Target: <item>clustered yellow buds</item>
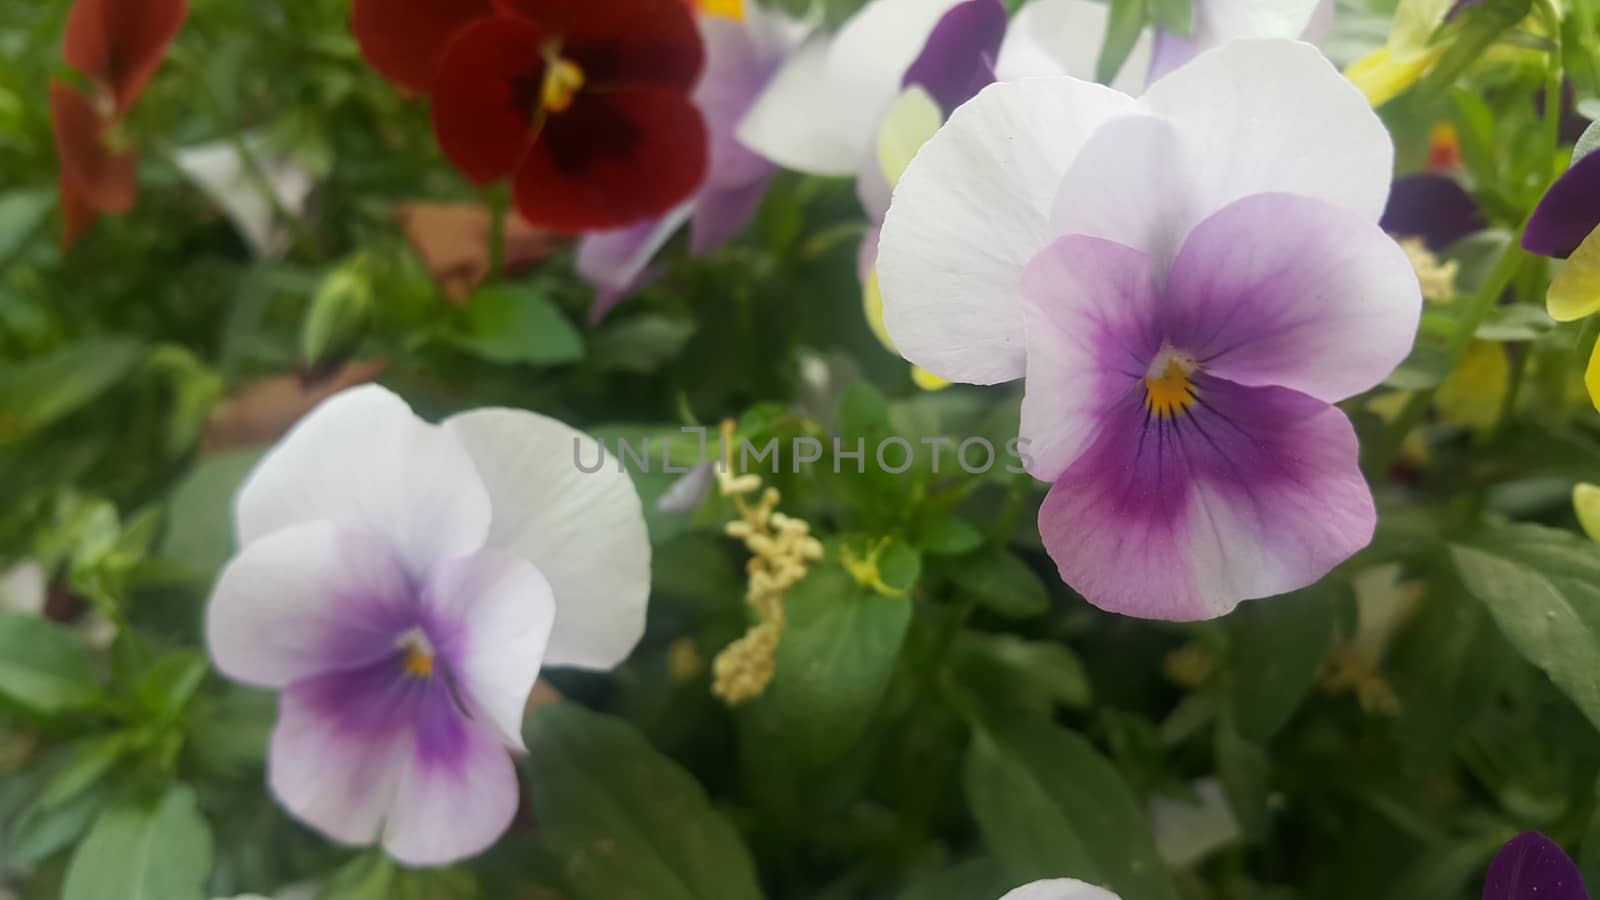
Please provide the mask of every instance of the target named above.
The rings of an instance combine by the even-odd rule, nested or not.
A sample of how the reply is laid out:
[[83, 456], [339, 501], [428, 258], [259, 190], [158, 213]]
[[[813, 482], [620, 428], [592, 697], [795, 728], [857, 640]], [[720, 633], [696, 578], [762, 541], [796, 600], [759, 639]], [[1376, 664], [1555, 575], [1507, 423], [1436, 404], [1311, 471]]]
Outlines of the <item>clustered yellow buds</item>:
[[[806, 575], [809, 564], [823, 558], [823, 547], [811, 534], [808, 522], [777, 511], [782, 496], [776, 488], [764, 487], [758, 474], [735, 475], [731, 467], [732, 421], [723, 424], [724, 459], [716, 474], [720, 494], [733, 500], [739, 517], [724, 528], [729, 537], [743, 541], [752, 555], [747, 565], [748, 585], [746, 600], [758, 620], [747, 633], [720, 652], [713, 664], [713, 693], [729, 705], [737, 705], [760, 696], [772, 678], [784, 619], [783, 601], [789, 589]], [[753, 504], [746, 498], [758, 497]]]
[[1398, 241], [1416, 271], [1424, 299], [1435, 302], [1448, 302], [1455, 297], [1455, 282], [1459, 272], [1459, 261], [1441, 262], [1428, 248], [1421, 238], [1403, 238]]

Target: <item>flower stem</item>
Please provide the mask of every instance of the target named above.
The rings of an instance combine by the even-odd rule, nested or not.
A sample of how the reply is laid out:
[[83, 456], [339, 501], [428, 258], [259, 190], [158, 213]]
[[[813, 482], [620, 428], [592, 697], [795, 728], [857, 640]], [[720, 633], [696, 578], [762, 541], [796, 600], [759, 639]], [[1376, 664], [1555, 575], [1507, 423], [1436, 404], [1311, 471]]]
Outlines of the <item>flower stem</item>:
[[500, 186], [486, 190], [485, 199], [490, 214], [489, 239], [489, 262], [487, 276], [488, 281], [498, 280], [504, 275], [506, 234], [510, 203], [507, 193]]
[[[1519, 244], [1522, 229], [1518, 229], [1518, 236], [1505, 249], [1485, 283], [1464, 307], [1446, 349], [1451, 371], [1458, 364], [1475, 339], [1476, 332], [1520, 271], [1528, 257]], [[1435, 386], [1412, 393], [1401, 413], [1370, 448], [1367, 460], [1366, 473], [1369, 481], [1380, 481], [1396, 459], [1406, 436], [1419, 424], [1431, 404], [1439, 388]]]

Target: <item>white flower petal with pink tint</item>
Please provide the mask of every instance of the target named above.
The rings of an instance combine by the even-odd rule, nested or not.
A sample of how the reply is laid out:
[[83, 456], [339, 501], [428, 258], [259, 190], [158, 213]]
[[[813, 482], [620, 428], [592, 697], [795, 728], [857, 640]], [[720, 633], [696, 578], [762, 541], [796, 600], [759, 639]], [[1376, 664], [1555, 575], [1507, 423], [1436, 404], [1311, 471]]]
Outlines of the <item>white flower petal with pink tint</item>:
[[853, 176], [870, 148], [878, 120], [900, 90], [902, 78], [940, 17], [960, 0], [871, 0], [833, 36], [815, 36], [789, 60], [756, 102], [737, 131], [738, 140], [762, 156], [786, 168], [817, 175]]
[[213, 591], [206, 618], [206, 643], [219, 670], [230, 678], [263, 687], [284, 687], [299, 679], [342, 668], [359, 667], [392, 652], [392, 636], [382, 634], [379, 624], [405, 617], [410, 596], [409, 574], [382, 539], [322, 521], [282, 528], [250, 544], [224, 568]]
[[639, 498], [631, 481], [610, 456], [598, 471], [586, 473], [577, 468], [578, 443], [586, 462], [594, 451], [595, 441], [562, 423], [521, 411], [496, 409], [475, 411], [451, 418], [444, 425], [467, 448], [496, 501], [488, 547], [509, 550], [533, 562], [550, 583], [557, 609], [545, 664], [606, 670], [626, 658], [643, 634], [650, 583], [650, 547]]
[[1247, 195], [1269, 192], [1292, 193], [1323, 200], [1375, 222], [1383, 212], [1392, 178], [1393, 146], [1385, 127], [1363, 96], [1312, 45], [1282, 40], [1242, 40], [1206, 53], [1153, 85], [1139, 102], [1142, 109], [1173, 123], [1182, 146], [1181, 179], [1192, 195], [1186, 219], [1177, 226], [1183, 233], [1217, 210]]
[[241, 490], [235, 507], [240, 544], [244, 546], [278, 529], [305, 522], [326, 521], [387, 539], [410, 573], [421, 576], [437, 561], [473, 552], [482, 546], [491, 520], [490, 498], [469, 456], [450, 435], [416, 417], [404, 401], [384, 388], [369, 385], [337, 394], [308, 414], [258, 465]]
[[1024, 348], [1018, 290], [1023, 267], [1053, 239], [1048, 214], [1058, 184], [1078, 149], [1106, 119], [1133, 106], [1133, 100], [1109, 88], [1065, 78], [993, 84], [955, 112], [940, 132], [922, 148], [901, 179], [883, 229], [877, 267], [885, 300], [885, 324], [897, 348], [907, 359], [945, 380], [982, 384], [1010, 381], [1024, 374]]
[[1235, 202], [1201, 223], [1189, 236], [1169, 273], [1170, 328], [1197, 336], [1186, 348], [1214, 375], [1244, 385], [1275, 385], [1293, 389], [1335, 403], [1375, 387], [1391, 374], [1411, 351], [1423, 306], [1419, 283], [1406, 253], [1373, 222], [1321, 201], [1287, 194], [1260, 194]]
[[[1110, 6], [1094, 0], [1030, 0], [1013, 16], [995, 65], [996, 79], [1006, 81], [1036, 77], [1069, 76], [1088, 81], [1094, 80], [1109, 23]], [[1152, 36], [1147, 29], [1142, 34], [1110, 86], [1123, 93], [1137, 95], [1143, 88], [1152, 53]]]
[[531, 562], [507, 552], [487, 551], [468, 558], [447, 562], [434, 571], [420, 598], [421, 604], [446, 624], [451, 635], [439, 654], [458, 661], [453, 671], [461, 699], [477, 719], [494, 729], [505, 746], [524, 750], [522, 732], [523, 712], [544, 660], [547, 642], [555, 619], [555, 604], [549, 583]]
[[1009, 892], [999, 900], [1121, 900], [1118, 896], [1104, 889], [1073, 879], [1054, 879], [1034, 882]]
[[1192, 59], [1198, 54], [1235, 40], [1272, 38], [1301, 39], [1315, 43], [1323, 39], [1331, 28], [1333, 0], [1195, 0], [1193, 7], [1193, 32], [1184, 38], [1162, 31], [1156, 35], [1154, 58], [1150, 66], [1149, 81], [1154, 82]]

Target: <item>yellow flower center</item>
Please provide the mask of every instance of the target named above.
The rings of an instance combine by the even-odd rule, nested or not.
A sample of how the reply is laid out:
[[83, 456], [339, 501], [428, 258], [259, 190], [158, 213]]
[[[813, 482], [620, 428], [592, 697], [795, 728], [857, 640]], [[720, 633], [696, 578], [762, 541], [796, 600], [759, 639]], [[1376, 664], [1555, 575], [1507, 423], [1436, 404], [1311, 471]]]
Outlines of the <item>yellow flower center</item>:
[[706, 15], [719, 16], [737, 22], [743, 22], [745, 17], [743, 0], [699, 0], [698, 6]]
[[585, 87], [586, 77], [583, 69], [573, 62], [553, 52], [548, 54], [546, 68], [541, 93], [541, 108], [553, 114], [560, 114], [572, 106], [577, 94]]
[[1178, 355], [1164, 351], [1145, 378], [1145, 405], [1151, 413], [1160, 417], [1171, 417], [1187, 411], [1196, 403], [1196, 393], [1189, 376], [1195, 368], [1193, 363]]
[[420, 679], [427, 679], [433, 676], [435, 668], [435, 655], [433, 646], [421, 628], [413, 628], [402, 635], [396, 642], [396, 646], [404, 652], [403, 665], [404, 671], [408, 676]]

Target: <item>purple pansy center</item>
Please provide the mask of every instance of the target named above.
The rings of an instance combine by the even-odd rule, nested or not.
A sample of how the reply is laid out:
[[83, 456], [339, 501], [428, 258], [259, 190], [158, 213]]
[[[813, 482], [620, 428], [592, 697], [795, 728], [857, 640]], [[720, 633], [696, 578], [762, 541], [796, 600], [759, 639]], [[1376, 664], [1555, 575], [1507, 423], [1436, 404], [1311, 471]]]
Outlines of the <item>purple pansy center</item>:
[[412, 731], [422, 757], [436, 761], [452, 761], [464, 752], [469, 724], [457, 672], [459, 629], [442, 622], [416, 594], [398, 597], [352, 599], [350, 606], [363, 612], [363, 627], [345, 632], [328, 651], [329, 659], [341, 661], [336, 668], [293, 684], [342, 736], [378, 744]]

